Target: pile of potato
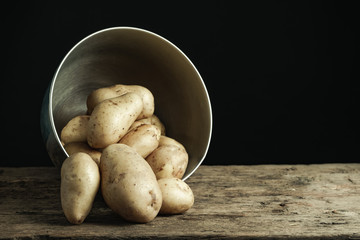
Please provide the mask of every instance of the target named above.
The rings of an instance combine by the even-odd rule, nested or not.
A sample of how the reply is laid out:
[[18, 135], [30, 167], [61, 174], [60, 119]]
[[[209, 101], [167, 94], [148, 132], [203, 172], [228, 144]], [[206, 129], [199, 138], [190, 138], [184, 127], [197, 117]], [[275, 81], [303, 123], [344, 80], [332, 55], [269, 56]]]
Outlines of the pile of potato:
[[63, 163], [61, 170], [61, 202], [64, 213], [69, 222], [75, 224], [81, 224], [90, 212], [95, 197], [101, 185], [101, 193], [107, 205], [124, 219], [131, 222], [144, 223], [151, 221], [159, 214], [175, 214], [182, 213], [191, 208], [194, 202], [194, 195], [189, 186], [182, 179], [188, 163], [188, 155], [183, 145], [174, 139], [165, 136], [165, 126], [154, 113], [154, 98], [152, 94], [147, 88], [136, 85], [125, 85], [119, 84], [112, 86], [95, 90], [87, 97], [87, 115], [77, 116], [70, 120], [62, 130], [60, 138], [63, 145], [69, 156]]

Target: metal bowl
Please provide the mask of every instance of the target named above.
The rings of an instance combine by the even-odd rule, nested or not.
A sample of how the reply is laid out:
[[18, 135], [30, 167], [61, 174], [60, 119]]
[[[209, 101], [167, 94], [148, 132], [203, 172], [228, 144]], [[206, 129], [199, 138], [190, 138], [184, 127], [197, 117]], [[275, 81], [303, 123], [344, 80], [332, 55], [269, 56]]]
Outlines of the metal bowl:
[[210, 101], [206, 87], [198, 71], [184, 53], [173, 44], [159, 35], [142, 29], [129, 27], [114, 27], [95, 32], [82, 40], [71, 49], [61, 62], [45, 95], [41, 112], [41, 129], [48, 153], [55, 166], [60, 167], [68, 155], [60, 142], [59, 135], [62, 129], [69, 120], [75, 116], [86, 113], [86, 98], [95, 89], [121, 83], [146, 86], [153, 94], [155, 101], [155, 113], [165, 124], [167, 135], [181, 142], [187, 150], [189, 155], [189, 163], [183, 179], [187, 179], [198, 167], [204, 159], [208, 150], [212, 131], [212, 114]]

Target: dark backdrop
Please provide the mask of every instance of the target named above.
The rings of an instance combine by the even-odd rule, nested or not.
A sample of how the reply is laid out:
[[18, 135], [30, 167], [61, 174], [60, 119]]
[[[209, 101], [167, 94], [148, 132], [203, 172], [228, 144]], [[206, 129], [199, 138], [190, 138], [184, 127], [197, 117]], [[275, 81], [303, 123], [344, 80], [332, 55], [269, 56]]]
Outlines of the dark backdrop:
[[193, 62], [202, 76], [210, 95], [213, 111], [213, 132], [210, 148], [204, 164], [308, 163], [331, 162], [359, 162], [360, 132], [358, 110], [360, 101], [359, 68], [359, 15], [356, 7], [348, 3], [327, 1], [221, 1], [105, 1], [15, 1], [2, 7], [1, 22], [2, 55], [1, 88], [2, 151], [1, 166], [45, 166], [51, 164], [40, 135], [39, 116], [43, 95], [57, 67], [67, 52], [79, 41], [95, 31], [114, 26], [132, 26], [147, 29], [165, 37], [179, 47]]

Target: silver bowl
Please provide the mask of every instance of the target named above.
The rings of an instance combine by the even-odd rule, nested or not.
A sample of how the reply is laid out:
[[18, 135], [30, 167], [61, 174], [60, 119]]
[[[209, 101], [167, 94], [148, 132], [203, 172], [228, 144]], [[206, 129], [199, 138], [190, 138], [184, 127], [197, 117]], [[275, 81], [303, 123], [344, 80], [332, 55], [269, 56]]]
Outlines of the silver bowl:
[[59, 139], [59, 134], [67, 122], [75, 116], [86, 113], [86, 98], [95, 89], [116, 84], [129, 84], [146, 86], [153, 94], [155, 99], [155, 113], [165, 125], [167, 135], [181, 142], [187, 149], [189, 156], [189, 163], [183, 179], [186, 180], [200, 165], [206, 156], [210, 142], [212, 130], [212, 114], [210, 101], [206, 87], [198, 71], [184, 53], [173, 44], [159, 35], [142, 29], [130, 27], [114, 27], [95, 32], [79, 42], [69, 51], [60, 64], [45, 95], [41, 111], [41, 129], [48, 153], [54, 165], [60, 167], [62, 163], [68, 156]]

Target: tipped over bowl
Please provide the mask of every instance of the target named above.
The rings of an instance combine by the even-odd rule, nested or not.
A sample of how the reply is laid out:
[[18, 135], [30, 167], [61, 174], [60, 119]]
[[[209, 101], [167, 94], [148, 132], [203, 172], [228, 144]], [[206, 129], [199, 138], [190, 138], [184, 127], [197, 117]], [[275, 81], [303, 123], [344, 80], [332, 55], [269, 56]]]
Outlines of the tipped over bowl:
[[70, 119], [78, 115], [85, 114], [87, 110], [86, 101], [87, 97], [93, 90], [118, 84], [140, 85], [146, 87], [153, 93], [155, 101], [155, 114], [159, 117], [166, 127], [166, 135], [175, 139], [184, 145], [189, 155], [188, 167], [184, 175], [183, 180], [187, 179], [202, 163], [208, 151], [212, 130], [212, 115], [210, 99], [205, 85], [198, 71], [186, 55], [172, 43], [157, 34], [142, 29], [130, 27], [114, 27], [95, 32], [82, 40], [71, 49], [64, 58], [57, 69], [44, 97], [41, 113], [41, 131], [51, 160], [55, 166], [61, 167], [62, 163], [68, 156], [59, 138], [62, 129]]

